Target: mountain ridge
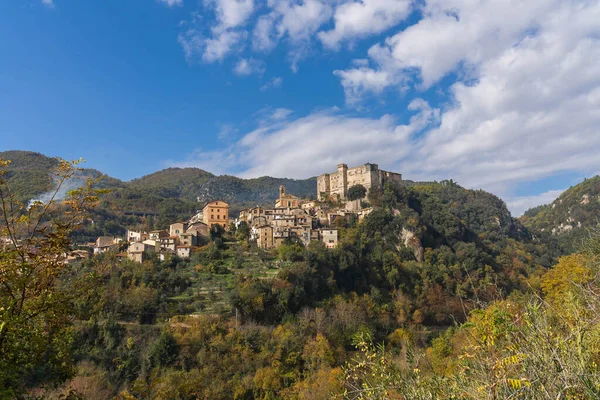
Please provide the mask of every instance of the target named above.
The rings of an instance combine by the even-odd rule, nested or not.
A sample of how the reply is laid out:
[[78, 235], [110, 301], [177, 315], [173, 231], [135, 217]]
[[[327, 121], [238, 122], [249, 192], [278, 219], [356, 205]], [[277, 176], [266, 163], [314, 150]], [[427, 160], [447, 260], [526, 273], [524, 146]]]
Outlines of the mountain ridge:
[[582, 182], [566, 190], [550, 204], [542, 205], [527, 210], [520, 219], [525, 226], [543, 233], [557, 237], [562, 246], [571, 251], [584, 239], [590, 229], [598, 227], [600, 214], [600, 175], [591, 178], [587, 178]]

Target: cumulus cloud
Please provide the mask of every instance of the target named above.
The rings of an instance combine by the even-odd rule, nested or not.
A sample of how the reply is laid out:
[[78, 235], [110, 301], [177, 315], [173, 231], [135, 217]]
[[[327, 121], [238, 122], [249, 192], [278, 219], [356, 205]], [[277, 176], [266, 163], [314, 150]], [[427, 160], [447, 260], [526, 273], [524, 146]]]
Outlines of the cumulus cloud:
[[254, 0], [206, 0], [205, 3], [207, 7], [215, 9], [216, 19], [218, 23], [215, 29], [217, 30], [225, 30], [237, 27], [244, 24], [254, 11]]
[[197, 12], [191, 14], [191, 21], [184, 21], [181, 25], [186, 29], [178, 35], [178, 40], [189, 63], [197, 59], [208, 63], [220, 61], [243, 46], [243, 42], [248, 35], [242, 27], [251, 15], [254, 9], [254, 0], [206, 0], [204, 4], [206, 8], [212, 10], [215, 14], [215, 23], [207, 29], [201, 14]]
[[[422, 19], [370, 48], [365, 59], [356, 59], [348, 68], [334, 71], [341, 83], [348, 103], [357, 105], [368, 96], [380, 96], [389, 89], [401, 89], [409, 99], [423, 91], [443, 90], [449, 96], [439, 110], [420, 100], [413, 101], [408, 112], [412, 119], [399, 124], [394, 116], [358, 117], [330, 110], [317, 112], [298, 118], [271, 119], [245, 135], [232, 148], [224, 149], [218, 154], [230, 161], [230, 167], [246, 176], [268, 175], [305, 177], [329, 170], [340, 161], [356, 165], [370, 161], [398, 170], [410, 178], [424, 180], [453, 178], [464, 186], [489, 190], [506, 198], [512, 210], [519, 215], [525, 208], [544, 202], [557, 193], [550, 192], [535, 196], [517, 197], [512, 194], [518, 185], [567, 171], [577, 171], [587, 175], [600, 170], [600, 31], [600, 2], [588, 0], [491, 0], [478, 2], [463, 0], [428, 0], [420, 4]], [[317, 37], [326, 46], [334, 48], [347, 41], [384, 31], [383, 25], [391, 15], [373, 14], [372, 21], [382, 18], [382, 26], [369, 28], [361, 25], [363, 15], [370, 15], [367, 7], [392, 7], [385, 1], [309, 1], [269, 0], [264, 15], [258, 17], [251, 33], [254, 51], [268, 51], [283, 40], [298, 44], [297, 58], [310, 51], [311, 38]], [[410, 5], [400, 8], [391, 27], [410, 13]], [[272, 78], [261, 90], [281, 86], [281, 78]]]
[[[450, 87], [450, 102], [442, 113], [440, 125], [425, 132], [413, 148], [415, 162], [404, 163], [404, 172], [421, 179], [441, 179], [451, 177], [469, 187], [481, 187], [511, 198], [511, 189], [520, 182], [526, 182], [565, 171], [593, 172], [600, 168], [600, 131], [600, 20], [600, 3], [592, 1], [496, 1], [476, 2], [453, 0], [444, 2], [435, 0], [426, 2], [423, 11], [425, 18], [369, 50], [370, 66], [363, 62], [349, 69], [333, 72], [339, 77], [349, 103], [361, 101], [367, 94], [379, 95], [387, 88], [416, 88], [424, 91], [452, 72], [458, 77]], [[539, 198], [520, 199], [532, 206]]]
[[[251, 0], [204, 0], [202, 12], [196, 12], [192, 17], [192, 21], [200, 14], [214, 13], [214, 22], [194, 26], [194, 33], [188, 29], [180, 35], [180, 42], [187, 57], [190, 47], [194, 49], [193, 53], [203, 54], [209, 42], [220, 44], [221, 51], [213, 52], [213, 56], [204, 57], [205, 62], [219, 61], [238, 48], [251, 48], [254, 52], [265, 53], [269, 52], [282, 43], [287, 46], [288, 59], [293, 70], [297, 70], [300, 61], [319, 50], [318, 43], [330, 49], [338, 49], [342, 42], [351, 42], [384, 32], [405, 19], [412, 10], [412, 0], [269, 0], [258, 2]], [[178, 0], [160, 0], [173, 2]]]
[[344, 89], [346, 100], [349, 104], [354, 104], [363, 100], [366, 94], [381, 94], [392, 82], [396, 83], [396, 78], [391, 77], [388, 72], [381, 70], [374, 70], [365, 66], [361, 66], [348, 70], [335, 70], [334, 75], [338, 76]]
[[239, 76], [247, 76], [253, 74], [260, 74], [264, 73], [265, 69], [264, 62], [251, 58], [248, 59], [242, 58], [235, 65], [233, 69], [234, 73]]
[[360, 0], [343, 3], [336, 8], [333, 18], [334, 20], [334, 28], [327, 31], [323, 31], [318, 34], [319, 38], [327, 48], [337, 49], [342, 41], [349, 40], [383, 32], [396, 25], [403, 20], [410, 14], [412, 2], [411, 0]]
[[[414, 136], [439, 118], [439, 110], [432, 108], [424, 101], [419, 99], [412, 102], [410, 108], [414, 114], [407, 124], [398, 124], [395, 118], [389, 115], [385, 115], [379, 118], [358, 118], [339, 113], [335, 109], [316, 112], [297, 119], [289, 120], [290, 110], [282, 109], [271, 110], [269, 118], [261, 115], [262, 124], [256, 129], [244, 135], [235, 145], [220, 152], [218, 158], [226, 160], [235, 160], [232, 169], [242, 171], [238, 174], [247, 177], [254, 177], [266, 175], [301, 178], [319, 174], [330, 169], [338, 163], [360, 164], [368, 161], [377, 162], [384, 166], [397, 167], [399, 162], [410, 153]], [[199, 151], [189, 157], [183, 165], [204, 165], [206, 158], [214, 158], [216, 154]]]
[[183, 4], [183, 0], [157, 0], [158, 2], [163, 4], [169, 7], [182, 6]]

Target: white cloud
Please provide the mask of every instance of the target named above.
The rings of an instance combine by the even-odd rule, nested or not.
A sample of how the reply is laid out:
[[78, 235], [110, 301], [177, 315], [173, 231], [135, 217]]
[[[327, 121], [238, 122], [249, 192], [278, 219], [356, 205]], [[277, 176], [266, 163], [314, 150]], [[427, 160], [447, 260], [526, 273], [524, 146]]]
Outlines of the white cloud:
[[247, 76], [253, 74], [260, 74], [264, 73], [265, 69], [264, 62], [251, 58], [248, 59], [242, 58], [235, 65], [233, 70], [236, 75], [241, 76]]
[[260, 90], [263, 91], [263, 92], [273, 88], [280, 88], [283, 82], [283, 78], [279, 77], [275, 77], [260, 87]]
[[206, 0], [205, 2], [206, 6], [215, 9], [216, 18], [218, 23], [216, 30], [224, 30], [237, 27], [244, 24], [254, 11], [254, 0]]
[[183, 4], [183, 0], [157, 0], [158, 2], [163, 4], [169, 7], [182, 6]]
[[341, 80], [349, 103], [361, 100], [367, 94], [379, 94], [389, 87], [405, 87], [410, 84], [427, 88], [454, 70], [463, 74], [450, 88], [451, 100], [441, 117], [440, 125], [423, 134], [415, 144], [413, 162], [406, 162], [403, 171], [418, 178], [433, 179], [453, 178], [467, 187], [481, 187], [506, 196], [517, 183], [533, 180], [563, 171], [593, 172], [600, 168], [600, 65], [600, 4], [596, 1], [555, 1], [541, 0], [507, 2], [498, 0], [479, 2], [452, 0], [442, 2], [437, 0], [426, 3], [424, 19], [385, 41], [385, 45], [371, 47], [369, 54], [373, 68], [362, 65], [335, 73]]
[[377, 71], [365, 66], [347, 70], [335, 70], [333, 74], [340, 78], [343, 87], [347, 102], [351, 105], [362, 100], [367, 93], [381, 94], [383, 90], [390, 86], [391, 82], [396, 80], [397, 78], [390, 76], [388, 72], [381, 70]]
[[207, 63], [221, 61], [230, 54], [236, 52], [243, 47], [243, 42], [249, 34], [241, 28], [254, 11], [254, 0], [205, 0], [205, 6], [215, 12], [216, 22], [208, 30], [200, 13], [193, 13], [189, 22], [183, 21], [182, 25], [186, 27], [185, 31], [179, 34], [178, 41], [182, 47], [187, 60], [191, 62], [198, 58]]
[[[416, 100], [410, 105], [415, 114], [406, 125], [398, 125], [394, 117], [386, 115], [376, 119], [351, 117], [338, 113], [333, 110], [317, 112], [294, 120], [288, 120], [291, 111], [283, 109], [274, 109], [269, 120], [261, 117], [263, 122], [259, 128], [246, 134], [233, 146], [222, 151], [216, 158], [236, 161], [230, 165], [232, 170], [243, 170], [242, 176], [251, 177], [266, 175], [301, 178], [319, 174], [329, 170], [340, 162], [359, 164], [368, 161], [377, 162], [383, 166], [393, 167], [411, 152], [411, 141], [415, 134], [436, 121], [439, 116], [439, 111], [430, 107], [427, 103], [421, 100]], [[215, 153], [204, 153], [200, 151], [192, 155], [183, 165], [204, 165], [207, 158], [215, 158]]]
[[224, 31], [211, 37], [207, 37], [200, 31], [194, 27], [190, 27], [186, 32], [182, 33], [178, 36], [178, 41], [184, 52], [187, 61], [191, 63], [198, 59], [204, 62], [210, 63], [223, 60], [226, 56], [235, 51], [245, 37], [245, 32], [233, 31]]
[[508, 207], [511, 211], [512, 215], [516, 217], [523, 215], [524, 212], [531, 208], [541, 205], [546, 204], [550, 204], [564, 192], [564, 190], [551, 190], [538, 195], [507, 198], [506, 202]]
[[[443, 90], [451, 96], [441, 112], [418, 100], [411, 103], [414, 118], [400, 126], [393, 117], [357, 118], [331, 111], [318, 112], [293, 120], [287, 115], [282, 119], [268, 121], [246, 135], [233, 148], [221, 150], [224, 158], [234, 161], [229, 165], [248, 176], [266, 174], [282, 176], [305, 177], [329, 170], [340, 161], [355, 164], [371, 161], [396, 170], [413, 179], [454, 179], [464, 186], [489, 190], [508, 199], [511, 208], [516, 214], [553, 193], [518, 198], [513, 196], [515, 186], [566, 171], [576, 171], [588, 175], [600, 169], [600, 2], [588, 0], [486, 0], [429, 0], [422, 7], [423, 19], [369, 49], [369, 60], [357, 59], [349, 69], [334, 71], [342, 83], [348, 103], [357, 103], [367, 96], [380, 95], [388, 89], [402, 89], [410, 100], [413, 90]], [[267, 13], [259, 18], [252, 34], [255, 50], [267, 51], [282, 40], [296, 43], [300, 51], [294, 54], [300, 57], [310, 50], [310, 40], [343, 5], [343, 1], [293, 3], [288, 0], [269, 0]], [[337, 44], [375, 31], [339, 30], [348, 34], [339, 36], [336, 24], [320, 37], [331, 36]], [[261, 90], [281, 86], [281, 78], [272, 78]], [[454, 82], [450, 87], [437, 85], [445, 76]]]
[[324, 46], [330, 48], [337, 49], [342, 41], [380, 33], [396, 25], [407, 17], [411, 11], [411, 0], [359, 0], [341, 4], [335, 9], [334, 20], [334, 28], [328, 31], [320, 32], [318, 35]]
[[42, 4], [49, 8], [55, 8], [55, 5], [54, 0], [41, 0]]
[[330, 20], [334, 12], [329, 0], [269, 0], [267, 5], [271, 8], [269, 13], [259, 18], [253, 32], [253, 49], [260, 51], [268, 51], [275, 47], [281, 40], [287, 39], [289, 46], [288, 56], [293, 70], [297, 70], [299, 61], [311, 52], [311, 40], [314, 35], [323, 24]]
[[277, 121], [286, 119], [293, 113], [292, 110], [291, 110], [284, 108], [276, 108], [271, 117], [272, 119]]

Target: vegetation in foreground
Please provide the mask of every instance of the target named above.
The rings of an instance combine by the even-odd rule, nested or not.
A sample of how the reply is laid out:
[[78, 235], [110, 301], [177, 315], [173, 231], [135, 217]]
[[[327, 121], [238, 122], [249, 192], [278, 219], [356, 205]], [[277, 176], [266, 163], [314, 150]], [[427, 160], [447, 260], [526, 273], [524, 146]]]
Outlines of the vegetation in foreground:
[[[373, 202], [378, 208], [361, 223], [351, 221], [341, 224], [341, 248], [331, 251], [316, 243], [306, 248], [290, 242], [275, 253], [258, 252], [245, 242], [245, 231], [217, 237], [193, 260], [151, 258], [139, 265], [108, 255], [68, 267], [62, 262], [70, 245], [69, 234], [85, 216], [85, 208], [98, 200], [91, 188], [75, 191], [66, 203], [28, 209], [13, 198], [4, 178], [0, 176], [4, 236], [32, 237], [33, 242], [15, 240], [1, 252], [2, 284], [0, 291], [0, 393], [3, 398], [216, 398], [289, 398], [294, 399], [361, 398], [435, 399], [442, 398], [597, 398], [599, 394], [600, 328], [598, 324], [600, 235], [593, 234], [581, 252], [555, 260], [553, 246], [531, 239], [522, 228], [501, 216], [484, 193], [467, 191], [451, 183], [420, 186], [403, 190], [389, 187]], [[422, 262], [402, 238], [400, 232], [410, 230], [425, 247]], [[62, 163], [64, 176], [72, 173], [71, 166]]]

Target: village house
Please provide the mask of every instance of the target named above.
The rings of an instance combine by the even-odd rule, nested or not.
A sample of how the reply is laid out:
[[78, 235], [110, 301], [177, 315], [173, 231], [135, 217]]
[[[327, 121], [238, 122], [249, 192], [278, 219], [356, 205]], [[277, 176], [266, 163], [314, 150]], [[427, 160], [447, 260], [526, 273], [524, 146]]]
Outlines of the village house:
[[181, 245], [192, 247], [193, 246], [198, 246], [198, 236], [193, 232], [187, 232], [179, 235], [179, 241]]
[[338, 244], [338, 230], [334, 228], [324, 228], [320, 230], [320, 234], [322, 242], [324, 243], [327, 248], [336, 248]]
[[158, 241], [162, 238], [169, 237], [169, 232], [165, 230], [154, 230], [156, 231], [151, 231], [149, 234], [149, 239], [152, 240]]
[[127, 250], [127, 257], [132, 261], [140, 263], [144, 262], [146, 251], [150, 250], [154, 250], [155, 248], [149, 244], [137, 242], [130, 244]]
[[149, 239], [149, 234], [146, 232], [141, 232], [133, 231], [128, 229], [126, 232], [126, 240], [131, 243], [134, 242], [142, 242], [145, 240]]
[[275, 248], [278, 248], [288, 240], [292, 240], [292, 235], [290, 229], [287, 227], [280, 227], [276, 228], [273, 228], [273, 244]]
[[176, 255], [182, 258], [189, 258], [191, 253], [191, 246], [187, 245], [180, 245], [176, 246]]
[[253, 229], [258, 248], [269, 249], [274, 247], [273, 238], [273, 228], [269, 225], [264, 225]]
[[113, 237], [106, 236], [98, 237], [93, 247], [94, 254], [101, 254], [113, 250], [118, 249], [121, 239], [116, 239]]
[[210, 228], [215, 225], [221, 225], [225, 230], [228, 229], [229, 223], [229, 206], [225, 201], [218, 200], [207, 203], [202, 210], [203, 222]]
[[180, 223], [175, 223], [170, 225], [169, 234], [169, 236], [177, 236], [177, 237], [181, 234], [186, 232], [188, 227], [188, 224], [183, 222], [178, 222]]
[[170, 236], [168, 237], [164, 237], [159, 239], [160, 249], [161, 251], [166, 252], [170, 251], [171, 252], [175, 252], [178, 240], [177, 236]]
[[317, 204], [315, 201], [310, 200], [308, 201], [302, 201], [300, 205], [301, 208], [307, 212], [312, 210], [316, 208]]
[[190, 233], [193, 234], [197, 237], [197, 241], [199, 241], [201, 237], [209, 238], [210, 234], [210, 229], [208, 225], [203, 222], [199, 221], [193, 221], [195, 222], [190, 222], [186, 231], [186, 233]]

